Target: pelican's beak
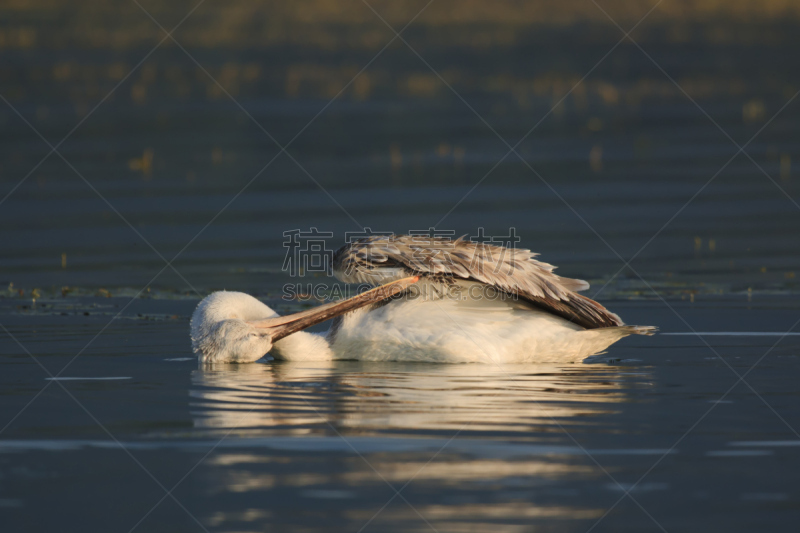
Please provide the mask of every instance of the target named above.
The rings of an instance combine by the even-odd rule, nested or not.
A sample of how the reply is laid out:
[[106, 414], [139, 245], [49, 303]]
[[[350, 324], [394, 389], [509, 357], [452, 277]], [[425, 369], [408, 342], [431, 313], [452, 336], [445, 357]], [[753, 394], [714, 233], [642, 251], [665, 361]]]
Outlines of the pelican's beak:
[[385, 299], [400, 293], [419, 280], [419, 275], [394, 281], [377, 287], [345, 300], [330, 303], [305, 311], [289, 315], [246, 322], [257, 328], [269, 330], [273, 343], [289, 335], [348, 312]]

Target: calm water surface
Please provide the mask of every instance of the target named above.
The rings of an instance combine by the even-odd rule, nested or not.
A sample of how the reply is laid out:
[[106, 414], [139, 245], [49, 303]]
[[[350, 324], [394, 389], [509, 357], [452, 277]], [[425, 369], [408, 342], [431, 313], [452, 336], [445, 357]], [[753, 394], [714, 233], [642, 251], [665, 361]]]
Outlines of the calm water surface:
[[[121, 81], [162, 36], [132, 4], [138, 19], [83, 6], [83, 16], [68, 20], [31, 3], [14, 3], [4, 20], [0, 128], [0, 528], [4, 531], [575, 531], [794, 531], [800, 518], [800, 412], [798, 319], [800, 110], [796, 28], [793, 22], [671, 26], [669, 18], [645, 22], [634, 36], [697, 103], [688, 99], [633, 43], [625, 42], [593, 69], [622, 35], [606, 22], [509, 31], [494, 22], [439, 31], [435, 17], [409, 29], [408, 40], [467, 102], [468, 107], [398, 40], [328, 107], [330, 100], [392, 36], [378, 19], [322, 27], [287, 24], [286, 44], [257, 24], [236, 26], [223, 5], [207, 2], [177, 35], [194, 58], [232, 92], [236, 105], [179, 48], [161, 47]], [[187, 320], [200, 297], [221, 288], [249, 291], [282, 313], [311, 304], [283, 300], [284, 231], [315, 227], [333, 233], [331, 248], [364, 227], [400, 232], [436, 226], [460, 234], [504, 235], [513, 227], [522, 241], [565, 275], [590, 280], [592, 295], [631, 323], [659, 326], [664, 335], [626, 339], [586, 364], [493, 366], [275, 362], [199, 369], [190, 351]], [[78, 124], [54, 155], [32, 127], [55, 145]], [[515, 143], [539, 122], [517, 151], [497, 165]], [[301, 132], [285, 155], [270, 137], [285, 145]]]
[[[800, 439], [790, 427], [799, 422], [797, 379], [800, 338], [763, 336], [727, 337], [670, 335], [625, 340], [589, 364], [492, 366], [358, 363], [264, 363], [198, 368], [189, 351], [186, 319], [193, 301], [138, 301], [125, 319], [115, 320], [79, 357], [73, 360], [124, 299], [75, 299], [66, 306], [59, 300], [38, 303], [35, 312], [4, 303], [4, 324], [43, 366], [4, 339], [2, 416], [9, 421], [0, 444], [0, 499], [4, 521], [15, 529], [60, 529], [68, 522], [75, 530], [214, 531], [305, 530], [309, 531], [530, 530], [598, 531], [676, 531], [784, 529], [800, 515], [796, 475]], [[750, 303], [737, 298], [675, 303], [675, 309], [698, 329], [715, 332], [732, 323], [748, 323], [751, 330], [786, 331], [797, 318], [797, 308], [788, 298], [766, 297]], [[613, 308], [674, 331], [682, 331], [674, 314], [659, 303], [618, 301]], [[736, 378], [758, 362], [743, 385]], [[47, 380], [66, 366], [61, 381]], [[159, 311], [139, 318], [138, 309]]]

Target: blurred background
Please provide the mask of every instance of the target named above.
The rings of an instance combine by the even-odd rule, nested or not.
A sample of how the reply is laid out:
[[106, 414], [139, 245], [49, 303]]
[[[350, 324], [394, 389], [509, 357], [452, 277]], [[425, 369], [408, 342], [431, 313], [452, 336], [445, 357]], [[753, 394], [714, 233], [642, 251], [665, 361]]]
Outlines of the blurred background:
[[599, 297], [655, 297], [647, 283], [667, 298], [693, 298], [695, 294], [796, 290], [799, 246], [800, 104], [794, 98], [800, 86], [800, 3], [790, 0], [714, 0], [480, 1], [476, 0], [251, 2], [120, 0], [66, 3], [49, 0], [5, 0], [0, 7], [0, 209], [0, 280], [14, 297], [39, 293], [135, 295], [147, 283], [150, 294], [194, 297], [215, 288], [242, 289], [273, 296], [287, 280], [283, 231], [314, 228], [333, 233], [332, 249], [343, 244], [346, 231], [406, 231], [434, 227], [460, 234], [505, 234], [514, 227], [522, 243], [561, 268], [560, 273], [609, 284]]

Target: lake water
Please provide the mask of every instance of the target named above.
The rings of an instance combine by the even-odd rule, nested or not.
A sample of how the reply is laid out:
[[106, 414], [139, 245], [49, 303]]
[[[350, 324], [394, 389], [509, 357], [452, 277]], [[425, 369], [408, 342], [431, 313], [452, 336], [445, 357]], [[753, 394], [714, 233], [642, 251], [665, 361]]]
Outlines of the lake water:
[[[142, 33], [111, 16], [85, 30], [76, 18], [62, 25], [52, 12], [8, 8], [0, 106], [0, 325], [0, 521], [4, 530], [155, 531], [790, 531], [800, 518], [796, 468], [800, 468], [800, 304], [798, 300], [800, 109], [796, 24], [790, 21], [688, 25], [685, 36], [663, 17], [633, 34], [647, 54], [628, 41], [613, 48], [622, 34], [609, 24], [589, 22], [508, 33], [490, 24], [472, 28], [484, 44], [471, 46], [462, 28], [449, 34], [421, 16], [422, 29], [409, 28], [409, 42], [425, 61], [398, 40], [369, 63], [392, 36], [377, 18], [352, 30], [361, 40], [346, 41], [349, 26], [328, 26], [278, 44], [253, 41], [256, 30], [241, 22], [243, 45], [230, 44], [236, 32], [202, 33], [228, 11], [219, 6], [198, 8], [198, 21], [175, 33], [188, 52], [168, 43], [148, 54], [161, 37], [144, 17]], [[435, 227], [455, 234], [505, 236], [511, 231], [564, 275], [590, 280], [589, 294], [631, 323], [660, 327], [659, 336], [627, 338], [585, 364], [505, 366], [274, 362], [200, 369], [190, 350], [187, 321], [200, 297], [215, 289], [244, 289], [284, 314], [315, 302], [282, 300], [285, 283], [330, 283], [320, 271], [293, 278], [285, 268], [287, 231], [319, 229], [331, 250], [362, 228], [403, 233]], [[190, 7], [165, 12], [172, 26]]]

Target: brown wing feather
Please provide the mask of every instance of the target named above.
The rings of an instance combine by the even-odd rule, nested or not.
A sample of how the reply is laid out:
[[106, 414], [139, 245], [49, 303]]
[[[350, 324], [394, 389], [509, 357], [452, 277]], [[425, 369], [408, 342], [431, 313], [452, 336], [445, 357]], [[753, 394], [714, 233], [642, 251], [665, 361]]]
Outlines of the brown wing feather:
[[589, 329], [624, 325], [621, 319], [598, 303], [575, 292], [588, 289], [589, 285], [585, 281], [561, 277], [553, 273], [554, 266], [534, 259], [538, 255], [525, 249], [515, 249], [467, 241], [463, 237], [457, 240], [423, 236], [394, 235], [366, 237], [343, 247], [334, 254], [334, 273], [340, 280], [350, 283], [367, 283], [376, 285], [413, 274], [452, 277], [480, 282], [524, 299], [543, 309]]

